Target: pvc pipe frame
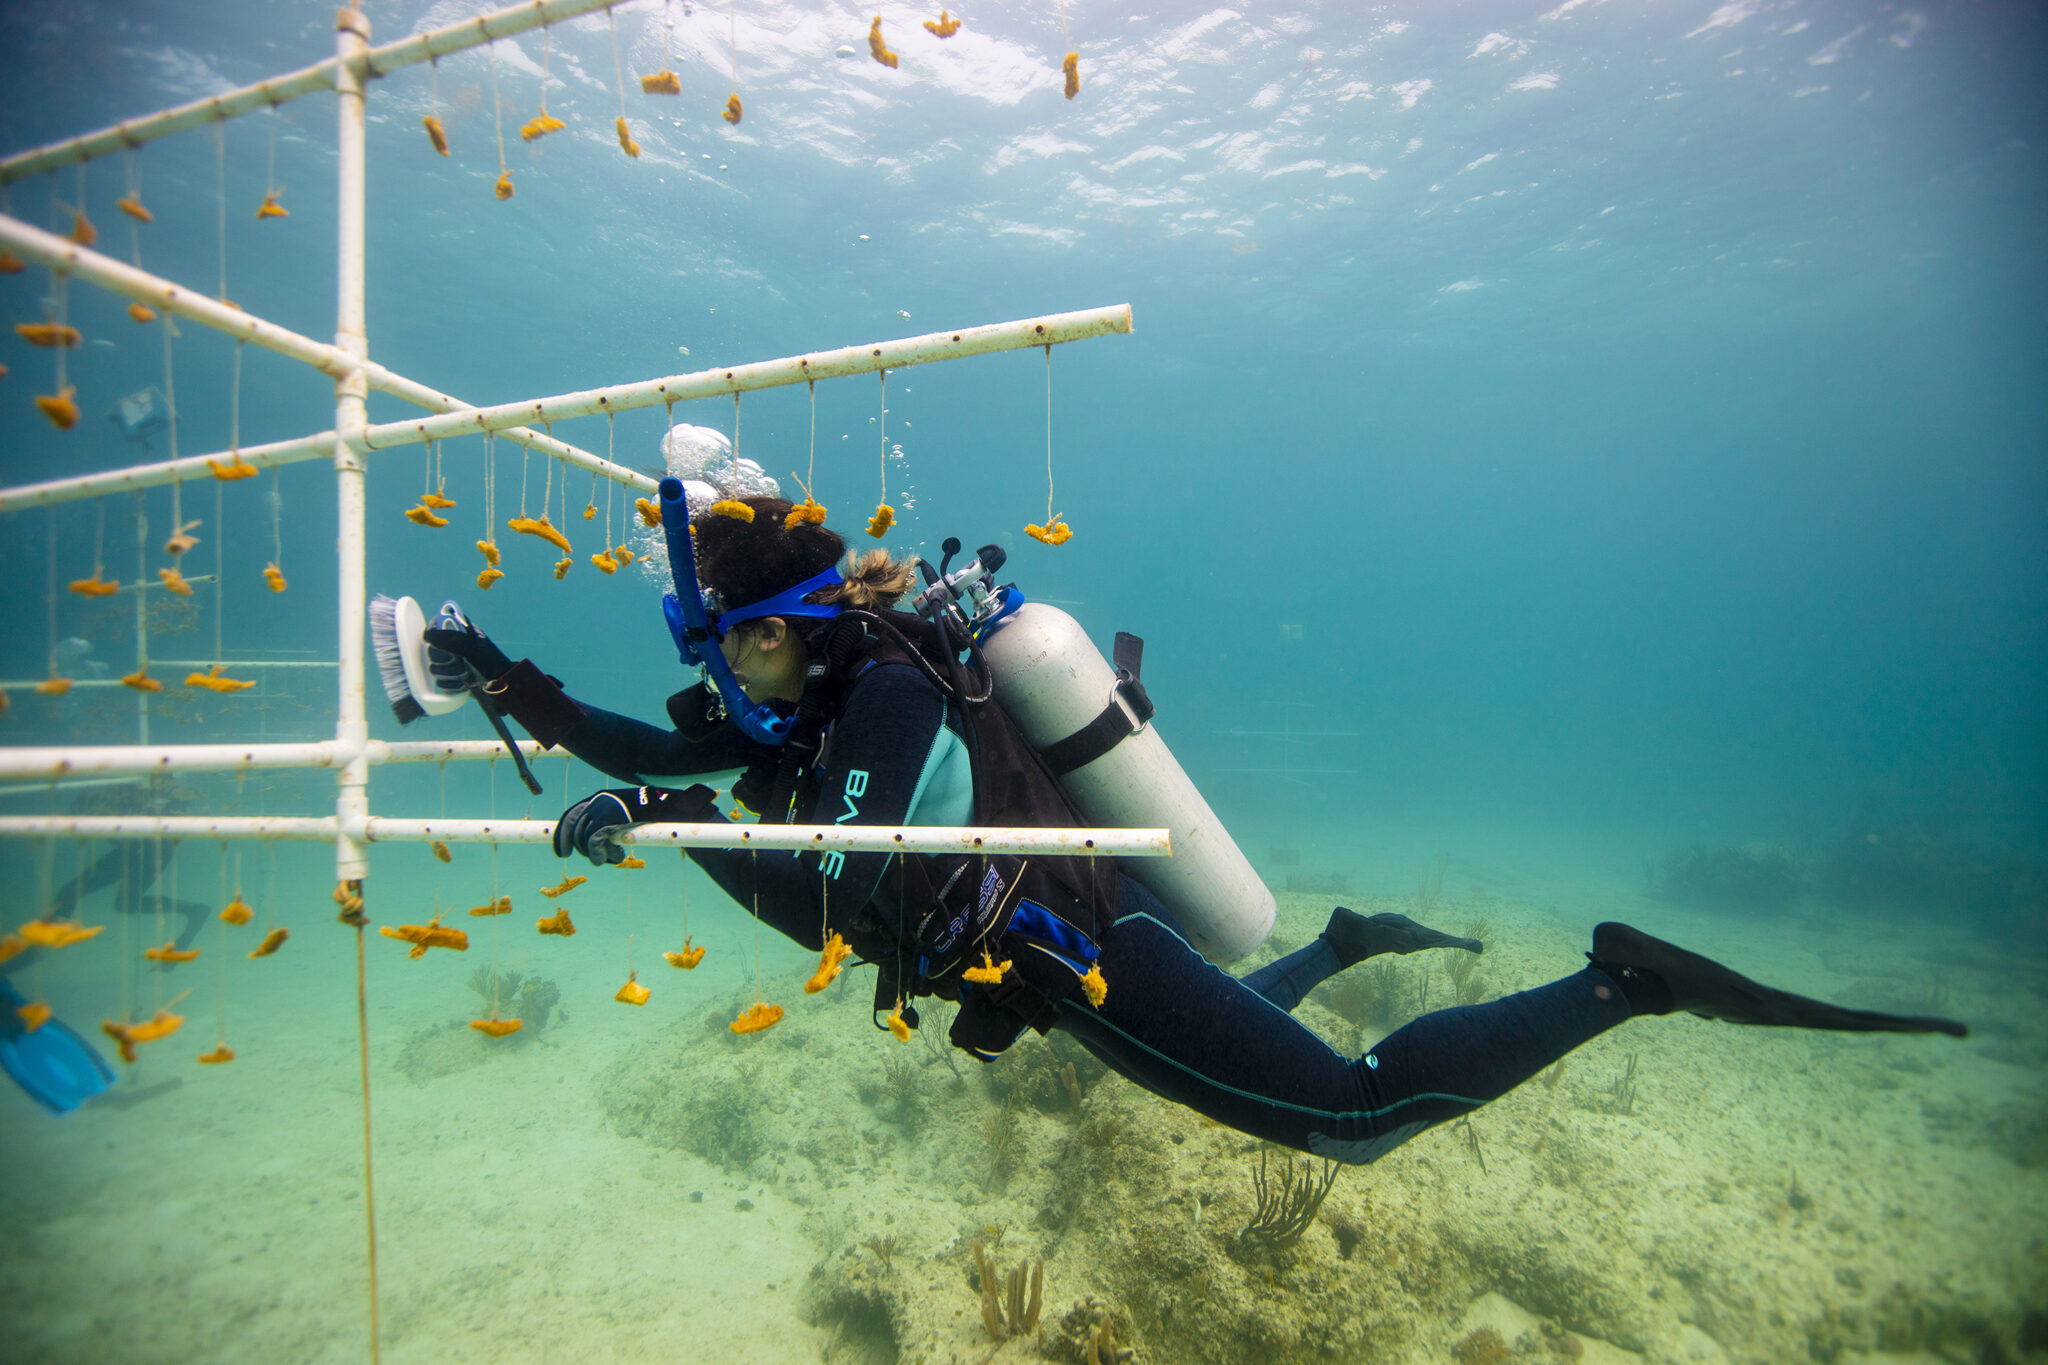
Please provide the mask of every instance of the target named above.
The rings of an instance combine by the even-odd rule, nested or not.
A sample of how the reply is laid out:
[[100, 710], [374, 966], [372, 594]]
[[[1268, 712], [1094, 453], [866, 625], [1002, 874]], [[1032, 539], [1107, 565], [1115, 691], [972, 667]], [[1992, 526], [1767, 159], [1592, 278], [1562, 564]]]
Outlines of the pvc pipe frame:
[[[602, 0], [535, 0], [525, 4], [378, 49], [368, 47], [368, 22], [353, 8], [338, 12], [336, 58], [290, 75], [0, 162], [0, 184], [332, 86], [339, 96], [337, 322], [335, 344], [323, 344], [1, 214], [0, 241], [30, 260], [311, 365], [336, 380], [336, 429], [288, 441], [0, 491], [0, 510], [48, 504], [208, 476], [222, 458], [263, 467], [331, 457], [337, 474], [339, 579], [336, 739], [321, 743], [0, 750], [0, 778], [57, 780], [67, 775], [296, 767], [341, 767], [334, 817], [185, 818], [28, 816], [0, 819], [0, 835], [189, 836], [332, 839], [344, 879], [368, 873], [367, 844], [382, 839], [440, 838], [535, 842], [552, 838], [550, 822], [423, 822], [371, 818], [366, 781], [373, 762], [482, 758], [498, 750], [488, 743], [393, 745], [369, 740], [364, 695], [365, 457], [370, 451], [489, 431], [635, 488], [652, 489], [655, 481], [523, 426], [846, 376], [1007, 350], [1051, 345], [1132, 330], [1128, 304], [931, 334], [482, 408], [467, 405], [369, 361], [364, 319], [365, 85], [367, 77], [608, 5]], [[1170, 855], [1165, 831], [967, 830], [708, 825], [640, 827], [631, 840], [701, 846], [868, 851], [1090, 852], [1152, 856]], [[365, 398], [372, 387], [440, 413], [426, 420], [366, 425]]]
[[344, 72], [354, 76], [358, 90], [367, 79], [535, 28], [615, 5], [619, 0], [534, 0], [388, 44], [329, 59], [292, 73], [25, 152], [0, 160], [0, 186], [46, 171], [117, 152], [194, 127], [235, 117], [337, 87]]
[[[0, 215], [0, 244], [16, 249], [25, 259], [222, 332], [306, 364], [338, 380], [355, 368], [364, 373], [369, 387], [439, 413], [472, 411], [474, 406], [361, 358], [351, 358], [341, 347], [322, 343], [10, 217]], [[258, 469], [331, 457], [336, 433], [328, 431], [305, 437], [1, 490], [0, 509], [11, 510], [208, 477], [237, 459]], [[656, 481], [547, 435], [516, 425], [499, 429], [499, 435], [539, 452], [621, 482], [653, 489]]]
[[[815, 825], [739, 825], [723, 823], [642, 823], [622, 832], [616, 842], [634, 847], [721, 848], [780, 851], [1010, 854], [1027, 855], [1061, 853], [1124, 857], [1171, 857], [1171, 832], [1165, 829], [1072, 829]], [[0, 837], [159, 838], [252, 838], [273, 841], [333, 841], [345, 834], [358, 843], [433, 841], [499, 844], [551, 844], [556, 822], [526, 820], [421, 819], [369, 817], [345, 826], [337, 817], [240, 817], [0, 816]]]

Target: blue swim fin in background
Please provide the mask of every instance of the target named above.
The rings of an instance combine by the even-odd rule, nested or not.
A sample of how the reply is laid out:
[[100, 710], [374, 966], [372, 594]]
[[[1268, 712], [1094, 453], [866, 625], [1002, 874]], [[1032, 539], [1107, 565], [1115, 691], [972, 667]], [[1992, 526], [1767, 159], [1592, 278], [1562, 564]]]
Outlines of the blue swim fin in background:
[[111, 1067], [88, 1041], [56, 1019], [47, 1020], [40, 1028], [30, 1033], [15, 1010], [26, 1002], [7, 980], [0, 980], [0, 1068], [36, 1101], [53, 1114], [64, 1114], [111, 1087], [116, 1077]]

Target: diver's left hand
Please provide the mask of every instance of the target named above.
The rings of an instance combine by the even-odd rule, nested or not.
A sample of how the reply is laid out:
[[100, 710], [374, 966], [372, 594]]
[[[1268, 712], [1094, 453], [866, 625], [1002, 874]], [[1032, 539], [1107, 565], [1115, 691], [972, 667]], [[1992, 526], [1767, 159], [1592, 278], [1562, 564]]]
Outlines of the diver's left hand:
[[557, 823], [553, 835], [553, 847], [558, 858], [580, 853], [595, 865], [618, 864], [627, 853], [615, 840], [619, 833], [637, 823], [701, 823], [720, 819], [709, 787], [699, 784], [683, 790], [647, 786], [602, 790], [571, 806]]

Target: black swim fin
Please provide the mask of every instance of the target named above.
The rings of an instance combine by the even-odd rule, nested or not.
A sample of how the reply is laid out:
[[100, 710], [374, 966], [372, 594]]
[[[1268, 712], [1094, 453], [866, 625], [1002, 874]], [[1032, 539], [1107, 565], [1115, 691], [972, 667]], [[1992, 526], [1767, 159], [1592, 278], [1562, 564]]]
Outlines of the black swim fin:
[[0, 979], [0, 1068], [28, 1094], [52, 1114], [67, 1113], [114, 1084], [115, 1072], [91, 1044], [60, 1021], [51, 1018], [31, 1032], [15, 1012], [24, 1000], [10, 983]]
[[1591, 965], [1615, 979], [1637, 1014], [1667, 1014], [1681, 1010], [1706, 1018], [1741, 1024], [1837, 1031], [1916, 1033], [1938, 1032], [1957, 1037], [1967, 1037], [1967, 1026], [1953, 1020], [1850, 1009], [1765, 986], [1705, 957], [1616, 922], [1604, 922], [1595, 926], [1593, 951], [1586, 955]]
[[1336, 953], [1343, 968], [1372, 957], [1389, 953], [1406, 954], [1430, 948], [1453, 947], [1476, 953], [1484, 952], [1481, 940], [1449, 935], [1430, 929], [1401, 914], [1389, 912], [1364, 917], [1346, 907], [1335, 907], [1321, 936]]

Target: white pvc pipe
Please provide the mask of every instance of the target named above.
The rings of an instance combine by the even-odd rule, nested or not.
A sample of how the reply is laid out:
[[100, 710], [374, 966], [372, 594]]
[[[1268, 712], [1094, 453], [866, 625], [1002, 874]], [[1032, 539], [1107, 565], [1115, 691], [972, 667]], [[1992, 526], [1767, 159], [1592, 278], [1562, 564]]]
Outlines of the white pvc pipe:
[[187, 771], [240, 771], [277, 768], [322, 768], [332, 766], [337, 748], [332, 740], [315, 742], [230, 745], [18, 747], [0, 748], [0, 780], [30, 780], [62, 778], [69, 775]]
[[[856, 852], [1030, 854], [1061, 853], [1125, 857], [1171, 857], [1170, 832], [1162, 829], [1081, 829], [767, 825], [709, 824], [642, 824], [622, 833], [618, 842], [638, 847], [731, 848]], [[335, 817], [0, 816], [0, 837], [169, 838], [251, 838], [269, 840], [330, 840], [340, 833]], [[414, 819], [371, 817], [359, 829], [366, 842], [417, 842], [551, 844], [555, 822], [527, 820]]]
[[369, 765], [363, 753], [369, 739], [365, 697], [366, 571], [367, 522], [364, 456], [354, 436], [366, 422], [366, 195], [364, 77], [349, 61], [368, 50], [369, 22], [359, 11], [348, 7], [337, 14], [337, 36], [338, 188], [337, 317], [335, 346], [350, 366], [336, 377], [336, 435], [331, 448], [337, 480], [338, 530], [338, 611], [336, 749], [347, 755], [337, 783], [336, 877], [343, 881], [364, 877], [369, 871], [368, 852], [354, 831], [367, 818]]
[[[300, 361], [334, 378], [360, 367], [370, 387], [438, 413], [473, 411], [471, 404], [328, 345], [17, 220], [0, 214], [0, 244], [16, 249], [25, 259]], [[213, 476], [213, 465], [227, 466], [236, 458], [259, 469], [331, 457], [336, 433], [328, 431], [304, 437], [0, 490], [0, 508], [16, 509]], [[501, 436], [551, 457], [643, 490], [652, 490], [656, 481], [545, 434], [517, 426], [498, 429]]]
[[157, 838], [199, 838], [332, 841], [337, 832], [337, 822], [333, 816], [299, 817], [6, 816], [0, 818], [0, 837]]
[[367, 428], [362, 434], [370, 450], [498, 430], [528, 421], [549, 422], [810, 382], [977, 355], [1058, 344], [1132, 331], [1131, 306], [1122, 304], [853, 346], [815, 354], [788, 357], [486, 407], [422, 419], [381, 424]]
[[[344, 59], [337, 57], [288, 74], [18, 154], [0, 161], [0, 186], [46, 171], [103, 156], [201, 125], [241, 115], [335, 87], [337, 71]], [[619, 0], [530, 0], [524, 3], [374, 48], [347, 62], [356, 75], [382, 76], [401, 68], [612, 5]]]
[[[506, 747], [496, 740], [434, 742], [430, 741], [370, 742], [367, 757], [372, 764], [500, 759], [509, 757]], [[521, 750], [527, 758], [538, 758], [545, 752], [535, 740], [517, 741]]]
[[[90, 746], [0, 747], [0, 781], [46, 781], [77, 774], [237, 771], [295, 768], [330, 768], [358, 755], [333, 741], [159, 746]], [[508, 757], [506, 747], [495, 741], [391, 742], [373, 740], [362, 746], [360, 756], [370, 764], [491, 760]], [[543, 753], [537, 742], [520, 741], [522, 752], [531, 759]]]

